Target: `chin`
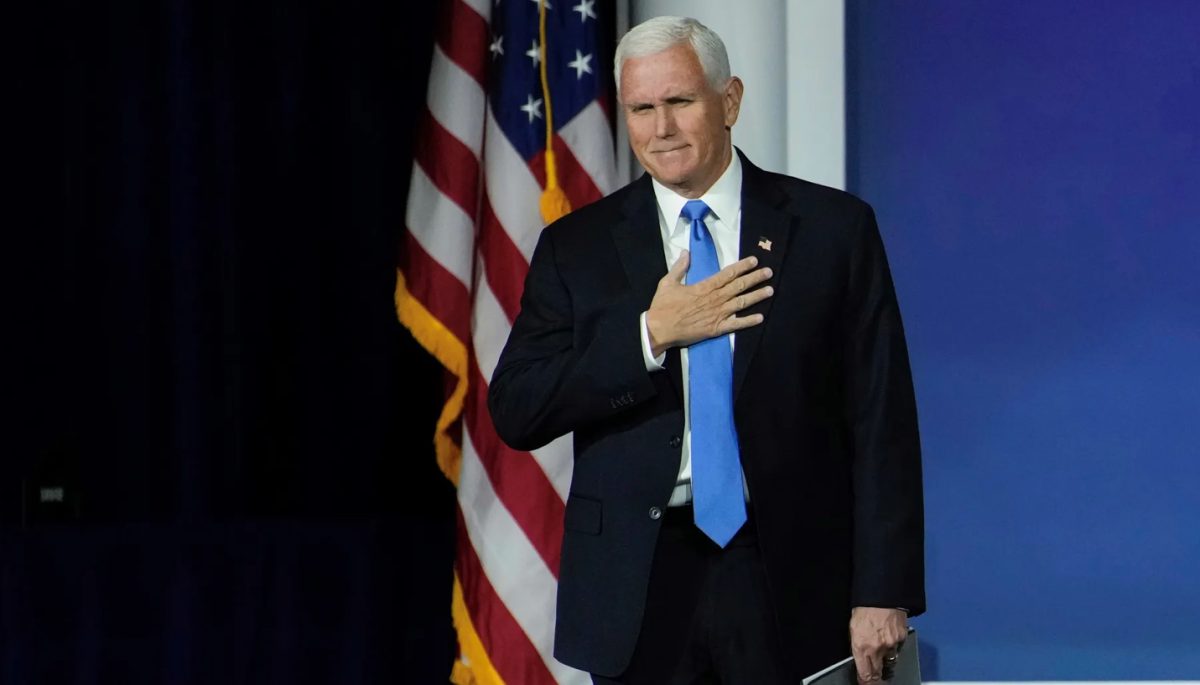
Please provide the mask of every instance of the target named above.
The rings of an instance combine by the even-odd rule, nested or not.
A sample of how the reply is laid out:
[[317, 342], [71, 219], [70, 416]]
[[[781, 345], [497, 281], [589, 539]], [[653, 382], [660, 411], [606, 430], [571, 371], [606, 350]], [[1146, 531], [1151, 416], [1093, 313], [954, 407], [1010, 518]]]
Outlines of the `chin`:
[[682, 169], [676, 166], [672, 166], [667, 168], [659, 167], [654, 170], [653, 176], [666, 185], [677, 186], [685, 186], [693, 176], [693, 168]]

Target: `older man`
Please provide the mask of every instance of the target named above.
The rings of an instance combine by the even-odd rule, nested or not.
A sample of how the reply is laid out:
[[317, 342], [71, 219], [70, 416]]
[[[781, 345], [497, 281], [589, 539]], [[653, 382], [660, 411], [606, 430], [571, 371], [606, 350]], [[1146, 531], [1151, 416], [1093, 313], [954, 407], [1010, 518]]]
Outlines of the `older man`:
[[904, 640], [907, 616], [924, 611], [922, 490], [915, 402], [900, 316], [880, 236], [870, 206], [843, 192], [760, 170], [731, 146], [743, 91], [742, 80], [731, 76], [724, 45], [716, 34], [692, 19], [665, 17], [639, 24], [622, 39], [615, 55], [618, 92], [634, 153], [648, 173], [610, 196], [568, 216], [544, 230], [530, 266], [521, 309], [491, 382], [489, 404], [499, 435], [515, 448], [531, 449], [574, 431], [575, 468], [565, 515], [555, 650], [559, 660], [590, 672], [597, 683], [789, 683], [854, 651], [861, 681], [877, 680]]

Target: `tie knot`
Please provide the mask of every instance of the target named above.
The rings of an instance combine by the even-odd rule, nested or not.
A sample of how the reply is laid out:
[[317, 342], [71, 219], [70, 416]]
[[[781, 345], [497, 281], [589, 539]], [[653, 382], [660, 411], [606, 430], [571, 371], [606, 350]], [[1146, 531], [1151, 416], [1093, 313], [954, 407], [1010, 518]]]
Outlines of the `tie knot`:
[[698, 221], [702, 221], [704, 217], [708, 214], [710, 210], [706, 203], [700, 200], [689, 200], [683, 207], [681, 215], [693, 222]]

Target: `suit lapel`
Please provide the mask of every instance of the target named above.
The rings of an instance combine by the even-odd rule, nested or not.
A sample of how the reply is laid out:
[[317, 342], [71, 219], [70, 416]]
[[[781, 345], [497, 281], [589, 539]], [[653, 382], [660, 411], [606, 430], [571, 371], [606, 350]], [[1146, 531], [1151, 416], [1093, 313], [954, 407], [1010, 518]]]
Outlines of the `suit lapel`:
[[[635, 297], [648, 306], [652, 300], [659, 282], [667, 273], [657, 208], [649, 175], [644, 174], [636, 182], [623, 206], [623, 220], [613, 227], [612, 232], [617, 252]], [[683, 397], [679, 350], [673, 347], [668, 351], [665, 366], [681, 402]]]
[[[739, 258], [758, 256], [758, 267], [770, 267], [774, 274], [769, 283], [777, 284], [788, 246], [791, 224], [795, 217], [784, 210], [787, 196], [778, 189], [769, 175], [753, 165], [742, 155], [743, 172], [741, 229]], [[770, 325], [770, 309], [775, 298], [771, 297], [741, 312], [741, 316], [758, 313], [764, 316], [764, 323], [736, 332], [733, 381], [735, 402], [738, 397], [747, 372], [765, 329]]]

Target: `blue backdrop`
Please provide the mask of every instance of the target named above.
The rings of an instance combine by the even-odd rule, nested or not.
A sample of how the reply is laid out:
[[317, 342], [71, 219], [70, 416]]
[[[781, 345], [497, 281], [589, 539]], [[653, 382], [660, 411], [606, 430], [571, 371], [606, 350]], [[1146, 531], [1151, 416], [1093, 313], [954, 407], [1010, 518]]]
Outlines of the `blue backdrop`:
[[1187, 0], [1146, 2], [926, 1], [847, 3], [849, 186], [878, 209], [906, 320], [920, 408], [926, 464], [929, 614], [917, 622], [942, 679], [1123, 679], [1200, 678], [1200, 280], [1200, 3]]

